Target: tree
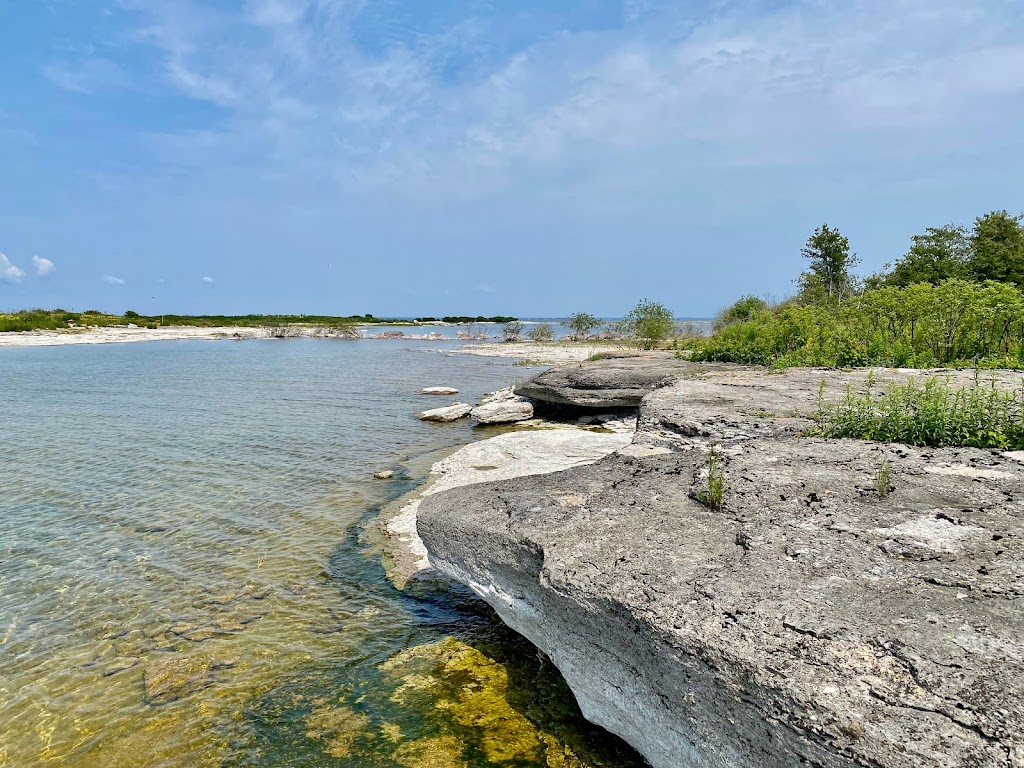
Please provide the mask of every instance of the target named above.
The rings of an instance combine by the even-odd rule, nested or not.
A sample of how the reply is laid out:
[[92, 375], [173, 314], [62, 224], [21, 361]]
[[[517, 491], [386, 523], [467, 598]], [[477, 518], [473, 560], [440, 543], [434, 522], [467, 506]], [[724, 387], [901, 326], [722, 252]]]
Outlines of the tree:
[[124, 313], [123, 317], [130, 319], [134, 319], [140, 317], [139, 313], [129, 310]]
[[642, 349], [653, 349], [657, 347], [668, 338], [675, 328], [674, 318], [671, 311], [661, 304], [642, 299], [627, 315], [621, 324], [626, 336], [630, 338]]
[[514, 342], [519, 341], [523, 331], [523, 323], [517, 320], [513, 320], [504, 324], [503, 331], [503, 338], [505, 342]]
[[922, 234], [913, 236], [911, 248], [893, 267], [890, 273], [881, 277], [881, 284], [903, 287], [919, 283], [928, 283], [936, 285], [953, 278], [964, 279], [968, 277], [968, 266], [972, 253], [971, 242], [964, 227], [953, 225], [938, 228], [930, 227]]
[[552, 327], [549, 323], [540, 323], [535, 326], [527, 333], [527, 337], [532, 341], [538, 343], [549, 343], [553, 341], [554, 337], [554, 333]]
[[568, 317], [565, 324], [571, 330], [570, 337], [575, 341], [579, 341], [584, 339], [595, 329], [601, 325], [601, 321], [593, 315], [583, 312], [579, 312], [573, 314]]
[[801, 298], [808, 303], [840, 303], [855, 291], [857, 282], [850, 270], [861, 262], [859, 258], [850, 252], [848, 239], [840, 233], [838, 229], [830, 229], [826, 223], [817, 229], [801, 250], [801, 254], [809, 261], [809, 270], [803, 273], [798, 280]]
[[1013, 216], [1004, 210], [995, 211], [978, 218], [975, 222], [971, 238], [972, 254], [968, 264], [968, 271], [971, 278], [979, 281], [992, 280], [1024, 286], [1024, 228], [1022, 224], [1023, 216]]

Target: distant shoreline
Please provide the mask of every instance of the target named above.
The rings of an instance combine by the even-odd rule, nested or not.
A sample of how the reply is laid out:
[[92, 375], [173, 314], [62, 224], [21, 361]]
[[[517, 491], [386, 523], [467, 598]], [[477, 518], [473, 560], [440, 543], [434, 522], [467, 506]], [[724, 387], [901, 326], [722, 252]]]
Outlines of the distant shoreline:
[[463, 341], [463, 345], [456, 349], [431, 350], [444, 353], [520, 359], [546, 364], [583, 360], [594, 354], [612, 351], [615, 347], [601, 343], [590, 344], [566, 342], [543, 344], [524, 342], [507, 343], [439, 337], [435, 334], [405, 334], [394, 337], [386, 337], [376, 333], [380, 325], [371, 325], [369, 334], [361, 335], [358, 327], [343, 329], [315, 326], [291, 326], [280, 328], [222, 326], [218, 327], [170, 326], [153, 329], [144, 327], [110, 326], [54, 330], [43, 330], [0, 333], [0, 348], [39, 347], [96, 344], [112, 344], [180, 340], [263, 340], [297, 338], [316, 338], [346, 340], [435, 342], [442, 341]]

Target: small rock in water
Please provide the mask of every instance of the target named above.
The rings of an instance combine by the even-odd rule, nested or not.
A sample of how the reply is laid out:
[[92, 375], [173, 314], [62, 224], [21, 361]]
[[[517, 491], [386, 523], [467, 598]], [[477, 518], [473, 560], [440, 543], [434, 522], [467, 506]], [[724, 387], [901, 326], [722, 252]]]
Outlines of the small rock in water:
[[208, 660], [193, 658], [179, 658], [154, 663], [147, 666], [144, 675], [145, 699], [148, 704], [155, 705], [170, 703], [190, 694], [207, 687], [211, 684], [210, 676], [211, 666]]
[[394, 474], [393, 470], [384, 470], [374, 474], [374, 479], [385, 480], [393, 478]]
[[463, 403], [457, 403], [451, 406], [428, 410], [417, 414], [417, 418], [424, 421], [445, 422], [451, 422], [468, 416], [473, 409], [469, 404]]
[[139, 659], [135, 657], [121, 657], [115, 659], [108, 665], [104, 668], [103, 675], [105, 677], [111, 676], [117, 673], [134, 667], [139, 664]]
[[451, 387], [439, 386], [435, 386], [431, 387], [427, 387], [421, 390], [421, 394], [430, 395], [455, 395], [459, 394], [459, 390]]
[[183, 635], [198, 628], [197, 624], [184, 622], [180, 622], [170, 626], [167, 631], [175, 635]]
[[212, 596], [206, 599], [206, 603], [213, 605], [226, 605], [238, 598], [237, 597], [237, 593], [231, 592], [216, 596]]
[[214, 626], [219, 630], [225, 632], [234, 632], [243, 631], [246, 627], [246, 625], [240, 622], [227, 619], [216, 621]]
[[216, 637], [216, 633], [208, 629], [201, 629], [189, 633], [183, 636], [190, 641], [199, 643]]

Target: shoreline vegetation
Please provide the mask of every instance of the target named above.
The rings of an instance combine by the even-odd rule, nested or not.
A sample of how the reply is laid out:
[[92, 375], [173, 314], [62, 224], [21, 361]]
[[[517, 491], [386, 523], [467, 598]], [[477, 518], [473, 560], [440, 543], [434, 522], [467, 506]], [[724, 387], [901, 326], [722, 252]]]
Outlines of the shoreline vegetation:
[[949, 224], [914, 236], [908, 252], [877, 274], [861, 278], [852, 271], [860, 262], [844, 234], [826, 224], [816, 230], [801, 252], [809, 268], [797, 278], [798, 293], [782, 302], [747, 295], [719, 313], [713, 336], [693, 342], [689, 358], [694, 361], [743, 363], [783, 368], [792, 366], [857, 367], [877, 366], [911, 368], [970, 367], [1024, 369], [1024, 217], [997, 210], [977, 218], [971, 230]]
[[343, 316], [292, 314], [202, 315], [181, 315], [175, 314], [143, 315], [130, 310], [120, 315], [94, 310], [79, 312], [58, 308], [53, 310], [31, 309], [0, 313], [0, 333], [9, 332], [51, 331], [103, 327], [144, 327], [150, 330], [167, 327], [232, 328], [277, 327], [297, 325], [339, 329], [370, 325], [414, 326], [427, 324], [436, 325], [452, 325], [476, 323], [509, 323], [518, 319], [510, 316], [472, 317], [417, 318], [413, 320], [402, 318], [378, 318], [371, 314]]

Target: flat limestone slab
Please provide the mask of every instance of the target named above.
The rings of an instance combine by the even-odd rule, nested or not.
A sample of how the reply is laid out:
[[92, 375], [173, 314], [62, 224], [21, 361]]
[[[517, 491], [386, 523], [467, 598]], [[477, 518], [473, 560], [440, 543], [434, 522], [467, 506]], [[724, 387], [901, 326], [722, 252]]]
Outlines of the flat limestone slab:
[[400, 585], [416, 574], [430, 568], [426, 550], [417, 532], [417, 514], [422, 498], [462, 486], [527, 475], [552, 472], [595, 461], [626, 445], [631, 435], [598, 433], [574, 430], [545, 430], [508, 433], [467, 445], [433, 465], [427, 482], [422, 488], [400, 501], [393, 513], [385, 513], [384, 532], [393, 539], [392, 558], [396, 563], [392, 577]]

